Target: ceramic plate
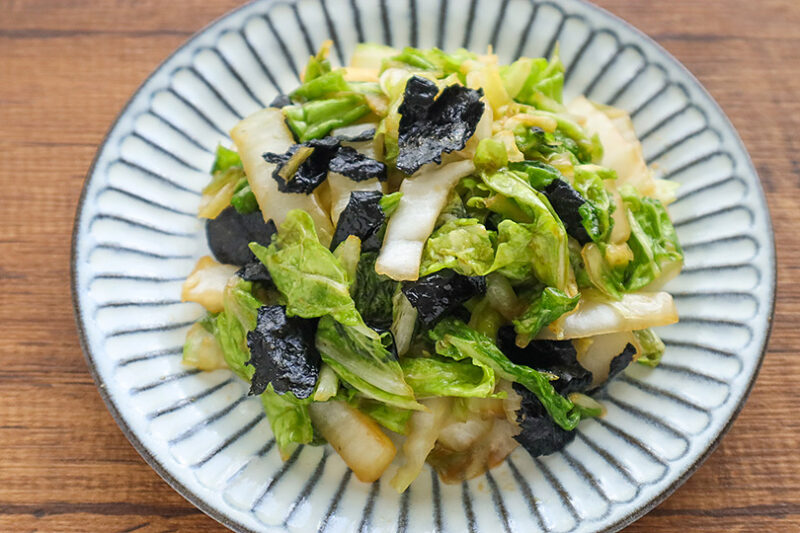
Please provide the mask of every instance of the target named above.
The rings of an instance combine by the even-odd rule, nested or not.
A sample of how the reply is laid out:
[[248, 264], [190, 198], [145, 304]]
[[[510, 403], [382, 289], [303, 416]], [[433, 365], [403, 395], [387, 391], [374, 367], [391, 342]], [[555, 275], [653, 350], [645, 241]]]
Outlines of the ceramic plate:
[[[573, 0], [555, 3], [524, 0], [299, 0], [295, 2], [255, 1], [227, 15], [185, 43], [148, 78], [123, 110], [100, 149], [86, 181], [75, 224], [72, 265], [74, 301], [85, 354], [108, 407], [133, 445], [166, 481], [205, 512], [236, 531], [472, 531], [614, 531], [641, 516], [687, 479], [717, 444], [743, 404], [763, 356], [774, 302], [775, 260], [769, 217], [760, 183], [742, 143], [721, 110], [690, 73], [660, 47], [626, 23], [593, 6]], [[247, 397], [245, 384], [226, 371], [203, 373], [181, 367], [181, 348], [186, 330], [203, 312], [197, 304], [179, 302], [180, 285], [198, 257], [208, 253], [202, 224], [195, 215], [216, 146], [237, 121], [298, 84], [298, 71], [326, 38], [334, 40], [333, 60], [343, 64], [358, 41], [481, 51], [491, 44], [504, 63], [524, 56], [547, 56], [558, 41], [566, 69], [566, 98], [580, 94], [630, 111], [647, 159], [664, 178], [680, 183], [679, 197], [670, 209], [686, 255], [685, 271], [667, 287], [676, 300], [682, 321], [659, 331], [668, 347], [661, 366], [653, 370], [635, 364], [607, 387], [601, 398], [609, 412], [604, 418], [581, 422], [577, 438], [560, 453], [534, 460], [521, 447], [492, 472], [459, 485], [445, 485], [427, 468], [405, 494], [397, 495], [384, 481], [369, 485], [358, 482], [329, 447], [302, 447], [286, 462], [281, 462], [259, 400]]]

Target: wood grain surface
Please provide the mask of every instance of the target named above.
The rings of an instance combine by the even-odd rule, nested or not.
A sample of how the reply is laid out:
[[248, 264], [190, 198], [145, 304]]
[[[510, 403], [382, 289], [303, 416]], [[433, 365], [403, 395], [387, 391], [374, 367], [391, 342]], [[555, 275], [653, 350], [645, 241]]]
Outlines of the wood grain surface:
[[[99, 142], [128, 97], [161, 60], [197, 30], [240, 3], [235, 0], [70, 0], [0, 1], [0, 337], [0, 531], [111, 531], [223, 531], [222, 527], [189, 504], [152, 471], [129, 444], [108, 413], [93, 384], [78, 343], [70, 298], [69, 263], [72, 223], [83, 180]], [[767, 195], [775, 230], [779, 265], [777, 306], [768, 354], [750, 399], [729, 434], [703, 467], [674, 495], [626, 531], [633, 532], [671, 532], [681, 530], [711, 532], [800, 531], [800, 283], [800, 0], [673, 0], [662, 2], [603, 0], [598, 3], [646, 32], [684, 63], [710, 91], [734, 122], [753, 158]]]

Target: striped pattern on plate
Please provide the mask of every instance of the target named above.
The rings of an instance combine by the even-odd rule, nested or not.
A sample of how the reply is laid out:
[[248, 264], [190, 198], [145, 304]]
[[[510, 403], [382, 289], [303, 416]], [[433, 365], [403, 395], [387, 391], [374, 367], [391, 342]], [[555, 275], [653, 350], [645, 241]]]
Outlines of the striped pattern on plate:
[[[556, 3], [525, 0], [299, 0], [295, 2], [254, 2], [226, 16], [183, 45], [150, 76], [124, 109], [98, 153], [85, 186], [75, 224], [73, 266], [74, 297], [84, 349], [104, 399], [133, 445], [170, 484], [210, 515], [238, 531], [559, 531], [616, 530], [641, 515], [681, 484], [718, 442], [742, 404], [757, 372], [767, 338], [774, 297], [774, 253], [769, 217], [757, 176], [736, 133], [709, 95], [677, 61], [632, 27], [593, 6], [572, 0]], [[358, 482], [328, 447], [302, 447], [286, 462], [281, 462], [259, 401], [246, 396], [246, 386], [227, 371], [203, 373], [181, 367], [181, 348], [186, 329], [203, 313], [198, 305], [179, 302], [180, 286], [198, 256], [207, 253], [202, 224], [195, 215], [215, 147], [237, 121], [295, 86], [307, 57], [328, 37], [335, 42], [333, 60], [343, 63], [358, 41], [480, 51], [491, 45], [506, 63], [520, 55], [547, 56], [558, 43], [566, 67], [566, 98], [580, 94], [630, 111], [648, 161], [665, 177], [683, 185], [670, 210], [686, 253], [686, 270], [667, 287], [676, 299], [682, 322], [659, 331], [668, 346], [663, 365], [654, 370], [634, 365], [600, 394], [609, 415], [581, 423], [576, 440], [560, 453], [536, 460], [518, 448], [503, 465], [476, 479], [457, 485], [443, 485], [428, 468], [402, 497], [382, 481], [369, 485]]]

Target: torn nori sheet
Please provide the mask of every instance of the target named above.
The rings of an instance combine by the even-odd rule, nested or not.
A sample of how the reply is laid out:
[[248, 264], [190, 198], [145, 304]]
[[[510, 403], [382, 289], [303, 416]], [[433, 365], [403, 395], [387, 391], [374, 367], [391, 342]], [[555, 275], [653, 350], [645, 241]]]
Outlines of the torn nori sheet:
[[332, 251], [350, 235], [356, 235], [361, 241], [361, 248], [362, 252], [379, 250], [382, 243], [382, 229], [386, 218], [379, 202], [383, 195], [380, 191], [352, 191], [346, 208], [340, 214], [330, 247]]
[[255, 260], [245, 265], [236, 272], [236, 275], [246, 281], [272, 282], [271, 276], [265, 265], [258, 260]]
[[614, 357], [611, 361], [609, 367], [609, 372], [607, 382], [627, 368], [633, 360], [633, 357], [636, 352], [636, 348], [630, 343], [628, 343], [620, 354]]
[[[288, 151], [283, 154], [268, 152], [264, 153], [263, 157], [266, 162], [276, 164], [276, 168], [271, 175], [277, 181], [279, 191], [287, 193], [296, 193], [309, 194], [325, 180], [327, 176], [329, 162], [339, 148], [339, 141], [331, 137], [326, 137], [291, 146]], [[290, 176], [281, 176], [284, 167], [301, 148], [311, 148], [312, 152], [302, 162]]]
[[513, 383], [513, 389], [523, 398], [520, 407], [517, 411], [517, 421], [520, 427], [520, 433], [513, 438], [534, 457], [552, 454], [564, 448], [575, 436], [575, 431], [566, 431], [555, 423], [537, 397], [523, 386], [517, 383]]
[[583, 224], [583, 218], [579, 210], [586, 201], [581, 194], [577, 191], [567, 182], [561, 179], [555, 179], [545, 188], [544, 192], [556, 213], [562, 221], [568, 234], [573, 237], [582, 245], [592, 241]]
[[439, 88], [434, 82], [414, 75], [406, 84], [403, 101], [398, 110], [401, 115], [398, 132], [398, 154], [395, 167], [410, 176], [426, 163], [434, 162], [441, 163], [441, 157], [444, 152], [450, 153], [464, 148], [468, 139], [473, 135], [484, 110], [484, 103], [479, 100], [483, 95], [482, 89], [475, 90], [459, 85], [452, 85], [445, 88], [439, 97], [435, 98]]
[[474, 296], [484, 294], [486, 290], [486, 282], [484, 276], [465, 276], [457, 273], [450, 269], [444, 269], [414, 281], [407, 281], [402, 283], [401, 290], [412, 305], [417, 309], [419, 318], [428, 329], [442, 318], [453, 311], [462, 304]]
[[[351, 137], [326, 137], [291, 146], [283, 155], [270, 152], [262, 154], [265, 162], [277, 164], [271, 176], [276, 180], [280, 192], [309, 194], [325, 181], [329, 170], [340, 173], [356, 182], [374, 178], [384, 181], [387, 177], [385, 164], [361, 154], [351, 147], [340, 146], [342, 140], [361, 139], [361, 135]], [[286, 176], [285, 167], [300, 149], [311, 149], [312, 151], [297, 167], [291, 175]], [[374, 137], [374, 128], [366, 132]]]
[[258, 310], [256, 329], [247, 332], [247, 343], [252, 358], [246, 363], [256, 369], [251, 381], [250, 395], [258, 395], [264, 392], [270, 382], [278, 394], [292, 393], [299, 399], [308, 398], [313, 392], [318, 378], [321, 362], [321, 358], [315, 346], [317, 319], [305, 319], [298, 317], [287, 317], [284, 305], [261, 306]]
[[262, 214], [259, 210], [248, 214], [240, 214], [234, 207], [229, 206], [214, 219], [207, 220], [206, 231], [209, 247], [216, 259], [221, 263], [242, 266], [257, 260], [248, 247], [249, 242], [256, 242], [264, 246], [270, 245], [272, 235], [277, 231], [275, 225], [272, 221], [264, 222]]
[[354, 181], [358, 182], [374, 178], [384, 182], [387, 178], [387, 168], [385, 164], [374, 159], [368, 157], [356, 151], [354, 148], [341, 146], [329, 163], [329, 170], [343, 175]]

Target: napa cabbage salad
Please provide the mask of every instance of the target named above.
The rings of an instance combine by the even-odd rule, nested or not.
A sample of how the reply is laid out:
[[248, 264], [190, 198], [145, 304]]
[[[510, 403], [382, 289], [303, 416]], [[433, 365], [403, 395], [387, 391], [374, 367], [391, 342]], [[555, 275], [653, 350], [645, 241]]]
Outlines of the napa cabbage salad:
[[372, 482], [387, 473], [395, 490], [404, 491], [428, 462], [446, 482], [461, 482], [499, 464], [519, 444], [534, 456], [553, 454], [572, 440], [580, 419], [602, 416], [605, 409], [590, 394], [633, 362], [657, 366], [665, 347], [653, 329], [678, 321], [673, 299], [660, 288], [681, 270], [683, 254], [665, 206], [674, 199], [674, 184], [653, 178], [627, 113], [580, 97], [565, 105], [562, 96], [564, 69], [556, 51], [552, 58], [523, 58], [502, 66], [495, 55], [359, 44], [348, 67], [332, 68], [328, 42], [306, 65], [301, 86], [241, 121], [231, 130], [232, 148], [219, 147], [199, 209], [213, 257], [202, 257], [183, 285], [183, 300], [200, 303], [208, 313], [188, 331], [183, 353], [184, 364], [204, 370], [229, 369], [250, 383], [250, 394], [260, 397], [283, 459], [302, 446], [329, 442], [361, 481]]

